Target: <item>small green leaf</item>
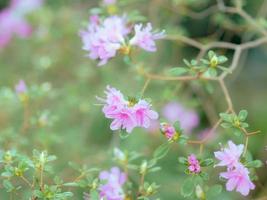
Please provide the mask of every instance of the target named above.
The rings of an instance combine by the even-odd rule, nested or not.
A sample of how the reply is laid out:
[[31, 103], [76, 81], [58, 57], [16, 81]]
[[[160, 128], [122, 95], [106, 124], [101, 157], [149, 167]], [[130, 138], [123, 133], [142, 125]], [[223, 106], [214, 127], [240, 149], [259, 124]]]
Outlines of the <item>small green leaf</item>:
[[217, 70], [213, 68], [209, 68], [208, 71], [209, 75], [212, 77], [216, 77], [217, 75]]
[[182, 145], [186, 145], [188, 140], [188, 136], [184, 135], [180, 135], [179, 140], [178, 138], [178, 143]]
[[189, 68], [191, 65], [188, 60], [184, 59], [183, 60], [183, 61]]
[[15, 188], [9, 180], [4, 180], [3, 183], [4, 188], [8, 191], [6, 192], [10, 192], [14, 190]]
[[207, 200], [211, 200], [218, 199], [217, 197], [222, 191], [222, 186], [220, 185], [215, 185], [211, 187], [210, 187], [206, 194], [206, 196]]
[[183, 157], [179, 157], [178, 160], [178, 162], [184, 165], [187, 165], [188, 163], [188, 162], [187, 158]]
[[205, 172], [201, 172], [200, 175], [203, 179], [204, 180], [209, 180], [209, 175]]
[[234, 135], [238, 136], [239, 138], [242, 134], [242, 131], [240, 129], [236, 128], [232, 130], [234, 130]]
[[194, 188], [195, 186], [193, 181], [191, 177], [187, 179], [186, 179], [183, 184], [181, 188], [181, 195], [184, 197], [188, 197], [192, 195], [194, 190]]
[[129, 137], [131, 135], [124, 130], [120, 130], [120, 131], [119, 135], [121, 139], [125, 139]]
[[161, 145], [154, 151], [153, 156], [154, 158], [158, 160], [161, 159], [166, 156], [169, 150], [170, 150], [170, 145], [171, 147], [170, 143], [165, 143]]
[[251, 168], [259, 168], [263, 166], [263, 165], [262, 161], [258, 160], [253, 160], [255, 161], [251, 161], [247, 163], [246, 162], [246, 167]]
[[176, 67], [169, 69], [167, 72], [168, 74], [174, 76], [178, 76], [186, 73], [187, 71], [188, 73], [188, 69], [180, 67]]
[[213, 165], [214, 162], [213, 159], [209, 159], [211, 158], [207, 159], [206, 159], [200, 162], [200, 166], [202, 167], [206, 167], [212, 165]]
[[241, 125], [242, 128], [248, 128], [249, 126], [249, 124], [244, 122], [242, 122]]
[[227, 122], [232, 123], [233, 119], [231, 115], [226, 113], [220, 113], [219, 115], [223, 120], [223, 121]]
[[238, 115], [239, 120], [241, 121], [245, 121], [247, 117], [248, 113], [246, 110], [241, 110]]
[[216, 56], [217, 55], [213, 52], [215, 51], [210, 50], [209, 52], [208, 50], [208, 55], [209, 59], [212, 59], [214, 57], [212, 56]]
[[226, 129], [229, 128], [233, 127], [232, 126], [232, 124], [228, 123], [222, 123], [221, 126]]
[[218, 56], [218, 63], [220, 64], [224, 63], [228, 61], [227, 57], [223, 56]]

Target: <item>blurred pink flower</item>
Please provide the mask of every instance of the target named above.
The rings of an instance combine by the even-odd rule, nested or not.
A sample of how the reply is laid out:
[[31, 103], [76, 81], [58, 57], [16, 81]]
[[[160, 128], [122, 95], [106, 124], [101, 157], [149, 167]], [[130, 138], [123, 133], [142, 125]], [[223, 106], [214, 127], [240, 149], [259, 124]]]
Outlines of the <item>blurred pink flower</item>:
[[11, 0], [10, 8], [17, 12], [15, 13], [17, 14], [24, 15], [34, 11], [36, 9], [37, 9], [43, 5], [44, 1], [45, 0]]
[[160, 125], [160, 129], [161, 131], [165, 136], [168, 140], [172, 140], [175, 135], [176, 135], [176, 131], [174, 127], [171, 125], [167, 123], [161, 123]]
[[115, 130], [124, 129], [129, 133], [136, 127], [140, 127], [147, 128], [150, 126], [151, 121], [158, 118], [158, 114], [155, 111], [151, 110], [151, 105], [146, 101], [142, 99], [130, 101], [132, 100], [125, 100], [122, 93], [114, 88], [107, 86], [107, 90], [105, 91], [106, 97], [105, 99], [99, 98], [97, 99], [104, 103], [103, 109], [102, 110], [105, 115], [105, 117], [109, 118], [113, 120], [110, 126], [111, 130]]
[[27, 92], [27, 88], [26, 84], [24, 80], [20, 80], [18, 84], [15, 85], [15, 90], [18, 95], [23, 94], [25, 94]]
[[14, 35], [19, 36], [17, 37], [24, 38], [29, 37], [32, 31], [30, 24], [26, 21], [26, 18], [25, 18], [27, 14], [33, 11], [37, 8], [41, 6], [43, 1], [39, 0], [12, 0], [10, 5], [6, 8], [0, 12], [0, 48], [4, 48], [11, 40]]
[[187, 162], [188, 160], [188, 166], [189, 164], [188, 168], [191, 173], [199, 173], [201, 172], [201, 168], [198, 160], [194, 154], [189, 155], [191, 156], [188, 156]]
[[226, 184], [226, 187], [227, 191], [234, 191], [232, 190], [236, 189], [236, 191], [241, 193], [242, 195], [247, 196], [249, 193], [249, 191], [254, 189], [255, 187], [255, 185], [251, 181], [249, 177], [249, 172], [247, 168], [246, 168], [241, 164], [237, 164], [233, 170], [232, 169], [227, 171], [227, 172], [220, 173], [220, 176], [228, 180]]
[[116, 0], [103, 0], [103, 4], [106, 5], [112, 5], [116, 3]]
[[199, 119], [198, 114], [194, 111], [186, 108], [179, 103], [177, 102], [169, 102], [163, 107], [162, 112], [162, 116], [167, 119], [170, 123], [174, 123], [179, 120], [181, 128], [186, 132], [184, 133], [190, 133], [199, 123]]
[[228, 169], [231, 169], [239, 164], [240, 157], [243, 151], [244, 147], [244, 145], [243, 144], [237, 145], [235, 145], [232, 141], [228, 141], [228, 148], [225, 148], [220, 151], [214, 152], [215, 157], [219, 160], [221, 161], [216, 165], [214, 166], [227, 166]]
[[130, 45], [135, 45], [140, 47], [147, 51], [153, 52], [157, 50], [156, 47], [155, 40], [162, 39], [164, 36], [164, 31], [160, 32], [161, 33], [152, 32], [152, 27], [151, 23], [149, 23], [145, 26], [147, 27], [143, 27], [143, 24], [136, 24], [134, 27], [135, 33], [134, 37], [129, 41]]
[[129, 30], [126, 25], [126, 21], [125, 17], [113, 16], [107, 18], [102, 22], [95, 17], [97, 16], [92, 16], [90, 20], [87, 30], [81, 30], [80, 34], [83, 44], [83, 49], [89, 52], [88, 56], [94, 60], [99, 60], [99, 66], [106, 64], [108, 60], [114, 57], [119, 49], [120, 49], [124, 42], [124, 36], [128, 34]]
[[114, 167], [109, 171], [102, 171], [99, 176], [99, 178], [100, 180], [106, 182], [99, 186], [100, 197], [103, 198], [105, 198], [107, 200], [124, 200], [125, 195], [122, 187], [126, 181], [127, 179], [127, 177], [125, 173], [121, 172], [119, 168], [118, 167]]

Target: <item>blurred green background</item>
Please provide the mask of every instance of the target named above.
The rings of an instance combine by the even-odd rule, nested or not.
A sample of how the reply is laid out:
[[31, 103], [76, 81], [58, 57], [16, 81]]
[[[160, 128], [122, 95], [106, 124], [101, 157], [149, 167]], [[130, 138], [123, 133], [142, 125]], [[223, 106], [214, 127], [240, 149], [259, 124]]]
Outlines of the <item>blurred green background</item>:
[[[98, 102], [94, 96], [102, 96], [106, 85], [110, 85], [121, 90], [125, 94], [134, 95], [142, 90], [144, 79], [137, 75], [136, 71], [125, 64], [122, 58], [115, 58], [103, 67], [97, 67], [96, 63], [85, 57], [85, 52], [81, 50], [81, 41], [78, 35], [79, 31], [87, 22], [90, 8], [98, 6], [99, 1], [91, 0], [47, 0], [43, 7], [29, 16], [29, 21], [33, 24], [34, 30], [32, 37], [23, 40], [16, 38], [4, 49], [0, 50], [0, 149], [16, 148], [18, 151], [30, 154], [34, 148], [40, 150], [47, 149], [49, 153], [57, 155], [58, 159], [55, 163], [58, 174], [68, 181], [75, 176], [67, 165], [68, 161], [104, 168], [108, 168], [113, 165], [110, 152], [114, 144], [120, 144], [120, 148], [142, 152], [149, 158], [155, 148], [165, 140], [159, 133], [148, 133], [142, 129], [136, 129], [133, 134], [125, 140], [120, 140], [117, 133], [112, 133], [109, 127], [110, 121], [104, 118], [101, 107], [94, 105]], [[177, 34], [182, 33], [192, 38], [196, 38], [201, 41], [221, 40], [236, 43], [256, 38], [254, 30], [246, 26], [240, 17], [216, 12], [202, 19], [195, 19], [190, 11], [199, 12], [217, 3], [215, 0], [125, 0], [124, 13], [136, 9], [150, 21], [155, 28], [166, 29], [166, 33]], [[229, 89], [236, 110], [245, 109], [249, 111], [250, 130], [261, 130], [261, 134], [250, 139], [249, 150], [254, 157], [263, 161], [267, 160], [267, 155], [265, 149], [267, 142], [266, 130], [267, 106], [267, 49], [265, 44], [260, 47], [243, 52], [237, 70], [226, 79], [226, 83]], [[207, 102], [209, 107], [216, 113], [223, 112], [226, 106], [221, 92], [214, 83], [214, 91], [211, 95], [202, 87], [194, 88], [195, 83], [188, 83], [152, 81], [144, 95], [152, 99], [154, 108], [159, 111], [164, 103], [174, 99], [198, 111], [201, 118], [201, 125], [195, 132], [210, 125], [202, 103]], [[178, 156], [186, 155], [191, 152], [198, 153], [198, 148], [190, 146], [186, 148], [174, 147], [168, 155], [160, 163], [162, 170], [156, 175], [148, 175], [148, 180], [154, 180], [161, 185], [159, 196], [165, 200], [183, 199], [179, 195], [179, 187], [184, 179], [183, 171], [179, 166], [177, 160]], [[183, 58], [193, 59], [197, 54], [196, 50], [181, 42], [161, 40], [158, 44], [158, 51], [152, 54], [143, 52], [139, 55], [139, 59], [144, 63], [144, 67], [159, 73], [167, 68], [175, 66], [183, 66], [182, 62]], [[33, 89], [33, 97], [29, 100], [30, 120], [32, 124], [42, 115], [47, 115], [47, 123], [43, 126], [33, 126], [25, 133], [20, 132], [23, 121], [23, 107], [12, 92], [15, 84], [21, 79], [25, 80], [26, 84]], [[220, 128], [216, 133], [218, 137], [207, 145], [204, 154], [211, 155], [214, 150], [219, 148], [218, 142], [225, 143], [229, 138], [241, 144], [244, 140]], [[250, 15], [255, 16], [259, 19], [266, 19], [267, 9], [266, 0], [247, 1], [244, 8]], [[256, 190], [251, 193], [256, 197], [267, 194], [267, 182], [266, 165], [258, 171], [259, 179]], [[225, 192], [219, 199], [246, 199], [237, 194]], [[220, 49], [219, 52], [227, 55], [231, 58], [233, 52]], [[75, 199], [81, 199], [83, 191], [73, 191], [76, 195]], [[7, 199], [6, 194], [0, 190], [0, 199]], [[0, 0], [0, 8], [4, 7], [7, 1]], [[213, 170], [211, 177], [218, 176], [218, 170]], [[219, 180], [211, 179], [211, 184]], [[191, 137], [197, 137], [193, 132]], [[203, 94], [200, 98], [199, 91]], [[230, 65], [229, 61], [226, 66]]]

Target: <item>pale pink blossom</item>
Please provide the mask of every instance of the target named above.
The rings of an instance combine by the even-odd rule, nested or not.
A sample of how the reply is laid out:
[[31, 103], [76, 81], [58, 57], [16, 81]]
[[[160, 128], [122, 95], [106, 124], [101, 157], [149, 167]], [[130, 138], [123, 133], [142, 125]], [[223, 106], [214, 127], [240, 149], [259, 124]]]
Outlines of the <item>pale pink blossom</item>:
[[109, 6], [107, 5], [112, 5], [116, 4], [116, 1], [118, 0], [103, 0], [103, 4]]
[[18, 83], [18, 84], [15, 85], [15, 90], [18, 95], [23, 94], [25, 94], [27, 92], [27, 88], [26, 84], [24, 80], [20, 80]]
[[127, 179], [127, 177], [125, 173], [121, 172], [119, 168], [118, 167], [114, 167], [109, 171], [102, 171], [99, 175], [99, 179], [104, 182], [104, 183], [99, 186], [99, 193], [101, 198], [105, 198], [107, 200], [124, 200], [125, 196], [123, 189], [124, 188], [122, 188], [125, 183]]
[[129, 29], [127, 26], [127, 22], [125, 17], [113, 16], [107, 18], [103, 21], [96, 17], [97, 16], [92, 16], [88, 25], [87, 30], [81, 30], [80, 34], [83, 44], [83, 49], [89, 52], [88, 55], [91, 59], [100, 61], [98, 65], [100, 66], [106, 64], [111, 58], [115, 57], [117, 52], [121, 47], [124, 43], [124, 36], [129, 33]]
[[32, 29], [30, 25], [27, 21], [26, 19], [26, 15], [38, 8], [42, 5], [43, 1], [39, 0], [12, 0], [9, 6], [1, 11], [0, 14], [0, 48], [4, 48], [11, 40], [13, 36], [16, 36], [20, 38], [26, 38], [30, 36], [32, 32]]
[[226, 179], [227, 179], [226, 188], [227, 191], [233, 191], [235, 188], [236, 190], [236, 191], [241, 193], [242, 195], [247, 196], [249, 193], [249, 191], [255, 189], [255, 186], [251, 180], [250, 181], [249, 173], [248, 169], [241, 164], [240, 163], [236, 165], [234, 169], [230, 169], [226, 172], [220, 173], [220, 176]]
[[151, 120], [154, 120], [158, 118], [158, 113], [152, 110], [151, 109], [151, 103], [150, 105], [147, 101], [140, 99], [137, 104], [136, 103], [132, 109], [135, 117], [135, 118], [137, 126], [146, 128], [150, 128], [149, 127], [151, 123]]
[[215, 157], [221, 161], [215, 166], [226, 166], [230, 169], [234, 167], [239, 164], [240, 157], [242, 154], [244, 148], [244, 144], [236, 145], [231, 141], [228, 141], [228, 148], [224, 148], [220, 151], [214, 152]]
[[98, 98], [104, 105], [102, 110], [106, 118], [113, 119], [113, 120], [110, 126], [111, 130], [116, 130], [125, 129], [129, 134], [135, 127], [139, 127], [148, 128], [150, 125], [151, 121], [158, 118], [158, 114], [151, 109], [151, 105], [146, 101], [142, 99], [132, 101], [130, 100], [126, 100], [121, 92], [107, 85], [107, 89], [105, 92], [107, 98]]
[[191, 132], [194, 128], [198, 126], [199, 122], [199, 117], [197, 113], [193, 110], [189, 109], [185, 107], [181, 104], [173, 101], [174, 102], [170, 102], [165, 105], [162, 110], [162, 116], [168, 120], [168, 122], [172, 123], [172, 124], [176, 122], [177, 121], [181, 122], [180, 123], [181, 128], [183, 129], [185, 133], [191, 133]]
[[151, 23], [146, 23], [148, 24], [144, 27], [143, 28], [143, 24], [136, 24], [134, 27], [135, 33], [134, 37], [129, 41], [130, 45], [134, 45], [138, 46], [143, 49], [147, 51], [153, 52], [157, 50], [155, 42], [155, 40], [162, 39], [164, 36], [164, 31], [160, 32], [161, 33], [153, 32], [152, 31], [152, 27]]
[[192, 173], [196, 173], [196, 174], [201, 172], [201, 168], [198, 160], [194, 154], [190, 154], [192, 155], [188, 156], [187, 162], [188, 160], [188, 170]]

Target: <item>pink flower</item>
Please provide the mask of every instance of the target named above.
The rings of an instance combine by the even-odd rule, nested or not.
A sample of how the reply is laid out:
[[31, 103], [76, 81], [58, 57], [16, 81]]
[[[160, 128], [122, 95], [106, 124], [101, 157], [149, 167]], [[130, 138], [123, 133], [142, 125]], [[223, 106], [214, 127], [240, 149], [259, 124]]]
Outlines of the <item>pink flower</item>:
[[111, 130], [127, 129], [126, 130], [126, 132], [130, 133], [137, 125], [134, 114], [131, 109], [128, 109], [127, 107], [125, 108], [120, 109], [117, 113], [113, 115], [113, 120], [110, 126]]
[[15, 10], [17, 14], [24, 15], [34, 11], [36, 9], [37, 9], [42, 6], [42, 5], [44, 1], [45, 0], [11, 0], [11, 2], [10, 7]]
[[98, 99], [105, 104], [104, 105], [102, 110], [105, 115], [105, 117], [109, 118], [113, 120], [110, 126], [111, 130], [115, 130], [124, 129], [129, 133], [136, 127], [140, 127], [147, 128], [150, 126], [151, 121], [158, 118], [158, 114], [155, 111], [151, 110], [151, 105], [146, 101], [142, 99], [136, 100], [125, 100], [125, 99], [122, 93], [114, 88], [107, 86], [107, 90], [105, 91], [106, 97], [105, 99], [99, 98]]
[[19, 36], [17, 37], [24, 38], [29, 37], [32, 31], [31, 27], [26, 20], [25, 17], [27, 14], [33, 11], [37, 8], [41, 6], [42, 2], [41, 0], [12, 0], [10, 5], [6, 8], [0, 12], [0, 48], [4, 48], [11, 40], [14, 35]]
[[199, 118], [196, 112], [192, 110], [186, 108], [179, 103], [175, 102], [169, 102], [163, 107], [162, 112], [163, 117], [167, 119], [170, 123], [174, 123], [179, 120], [181, 128], [183, 129], [185, 133], [190, 133], [199, 123]]
[[160, 129], [161, 131], [165, 136], [168, 140], [172, 140], [175, 136], [177, 134], [175, 128], [171, 125], [167, 123], [161, 123], [160, 125]]
[[126, 181], [127, 179], [126, 174], [120, 171], [120, 169], [116, 167], [112, 167], [110, 171], [102, 171], [99, 175], [99, 179], [104, 182], [104, 183], [99, 186], [99, 193], [101, 198], [105, 198], [107, 200], [124, 200], [125, 195], [122, 187]]
[[189, 164], [188, 168], [191, 173], [199, 173], [201, 172], [201, 168], [199, 162], [194, 154], [190, 154], [192, 155], [188, 156], [188, 166]]
[[249, 191], [254, 189], [255, 187], [255, 185], [251, 181], [249, 177], [249, 172], [247, 168], [246, 168], [241, 164], [237, 164], [233, 170], [229, 170], [226, 172], [220, 173], [220, 176], [228, 180], [226, 184], [226, 187], [227, 191], [234, 191], [232, 190], [236, 189], [236, 191], [241, 193], [242, 195], [247, 196], [249, 193]]
[[151, 120], [154, 120], [158, 118], [158, 113], [152, 110], [151, 111], [151, 106], [147, 101], [143, 100], [139, 100], [137, 104], [135, 104], [133, 108], [132, 107], [134, 113], [136, 122], [139, 127], [149, 128], [150, 124], [151, 124]]
[[107, 5], [112, 5], [116, 3], [116, 0], [103, 0], [103, 4], [109, 6]]
[[99, 66], [106, 64], [109, 59], [113, 58], [124, 43], [124, 36], [128, 34], [129, 30], [126, 25], [126, 21], [125, 17], [112, 16], [107, 18], [102, 22], [94, 16], [89, 19], [90, 21], [87, 30], [80, 31], [80, 35], [83, 43], [83, 49], [89, 52], [88, 56], [94, 60], [99, 60]]
[[215, 166], [226, 166], [230, 169], [231, 169], [237, 165], [239, 164], [240, 157], [243, 151], [244, 147], [245, 146], [241, 144], [239, 145], [235, 145], [232, 141], [228, 141], [228, 148], [225, 148], [220, 151], [214, 152], [215, 157], [221, 161]]
[[155, 41], [164, 37], [164, 31], [163, 31], [159, 33], [153, 33], [152, 31], [152, 27], [151, 23], [148, 23], [144, 28], [142, 24], [138, 24], [134, 26], [135, 33], [134, 37], [129, 41], [130, 45], [135, 45], [140, 47], [147, 51], [153, 52], [156, 51], [156, 46]]
[[20, 80], [18, 84], [16, 85], [15, 86], [15, 90], [18, 95], [23, 94], [25, 94], [27, 92], [27, 88], [26, 84], [24, 80]]

